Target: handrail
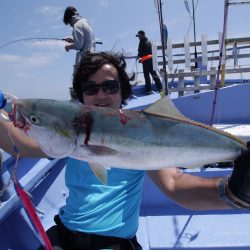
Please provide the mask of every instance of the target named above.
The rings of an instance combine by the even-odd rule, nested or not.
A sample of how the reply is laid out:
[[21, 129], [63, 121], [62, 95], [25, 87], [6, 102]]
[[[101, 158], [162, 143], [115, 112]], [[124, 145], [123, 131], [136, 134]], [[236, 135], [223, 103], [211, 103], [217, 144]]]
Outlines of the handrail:
[[[236, 42], [238, 44], [242, 44], [240, 45], [246, 44], [250, 44], [250, 37], [242, 37], [240, 38], [229, 38], [225, 39], [225, 44], [228, 45], [232, 45]], [[207, 45], [217, 45], [219, 44], [219, 40], [217, 39], [213, 39], [215, 40], [209, 40], [207, 41]], [[175, 43], [177, 44], [172, 44], [172, 48], [175, 49], [180, 48], [184, 48], [184, 43]], [[196, 41], [198, 42], [191, 42], [189, 43], [190, 47], [199, 46], [201, 46], [201, 41]], [[157, 49], [158, 50], [162, 49], [162, 46], [158, 44]]]

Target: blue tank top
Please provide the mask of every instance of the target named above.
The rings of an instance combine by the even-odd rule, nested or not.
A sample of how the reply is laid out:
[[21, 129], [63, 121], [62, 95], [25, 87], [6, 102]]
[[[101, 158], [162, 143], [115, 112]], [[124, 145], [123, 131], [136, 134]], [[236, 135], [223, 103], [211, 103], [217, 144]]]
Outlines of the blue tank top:
[[69, 190], [69, 195], [66, 200], [66, 205], [60, 208], [59, 215], [64, 225], [71, 230], [108, 236], [112, 236], [126, 238], [131, 238], [135, 235], [138, 228], [138, 223], [141, 200], [145, 171], [120, 169], [116, 168], [112, 168], [108, 170], [108, 184], [106, 185], [101, 184], [89, 167], [87, 163], [77, 160], [69, 158], [67, 163], [65, 177], [66, 185]]

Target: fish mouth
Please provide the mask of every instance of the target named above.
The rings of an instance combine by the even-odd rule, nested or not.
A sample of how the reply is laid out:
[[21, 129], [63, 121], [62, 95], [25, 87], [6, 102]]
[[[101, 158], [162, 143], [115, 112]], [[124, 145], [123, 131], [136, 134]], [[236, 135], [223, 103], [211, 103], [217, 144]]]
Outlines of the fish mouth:
[[25, 115], [22, 114], [21, 107], [18, 103], [14, 102], [12, 105], [12, 109], [11, 110], [8, 114], [10, 119], [10, 121], [12, 121], [15, 127], [22, 129], [26, 131], [28, 131], [27, 130], [29, 126], [29, 122], [28, 124], [26, 117], [25, 119]]

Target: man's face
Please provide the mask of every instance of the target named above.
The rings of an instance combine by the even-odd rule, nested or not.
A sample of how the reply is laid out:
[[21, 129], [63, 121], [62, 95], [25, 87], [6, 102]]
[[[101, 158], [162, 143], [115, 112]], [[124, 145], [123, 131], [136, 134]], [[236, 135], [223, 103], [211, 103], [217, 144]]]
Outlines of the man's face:
[[[111, 94], [105, 93], [102, 88], [99, 88], [99, 90], [97, 94], [93, 95], [88, 95], [84, 93], [83, 94], [84, 103], [87, 105], [93, 106], [97, 106], [115, 108], [119, 109], [120, 108], [122, 99], [121, 98], [121, 93], [120, 86], [117, 92], [118, 93]], [[115, 67], [109, 64], [105, 64], [94, 74], [89, 77], [88, 81], [93, 83], [94, 84], [100, 85], [104, 83], [105, 81], [110, 80], [114, 80], [118, 81], [118, 73]]]

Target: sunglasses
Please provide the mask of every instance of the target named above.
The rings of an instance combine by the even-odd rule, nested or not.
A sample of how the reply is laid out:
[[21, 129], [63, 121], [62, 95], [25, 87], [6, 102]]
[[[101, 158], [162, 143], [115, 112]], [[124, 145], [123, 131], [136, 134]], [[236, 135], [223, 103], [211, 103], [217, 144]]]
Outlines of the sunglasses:
[[93, 81], [88, 81], [83, 83], [83, 93], [86, 95], [90, 96], [95, 95], [99, 92], [100, 88], [101, 88], [104, 93], [109, 94], [116, 94], [118, 91], [120, 87], [119, 81], [115, 80], [106, 80], [101, 84], [97, 84]]

